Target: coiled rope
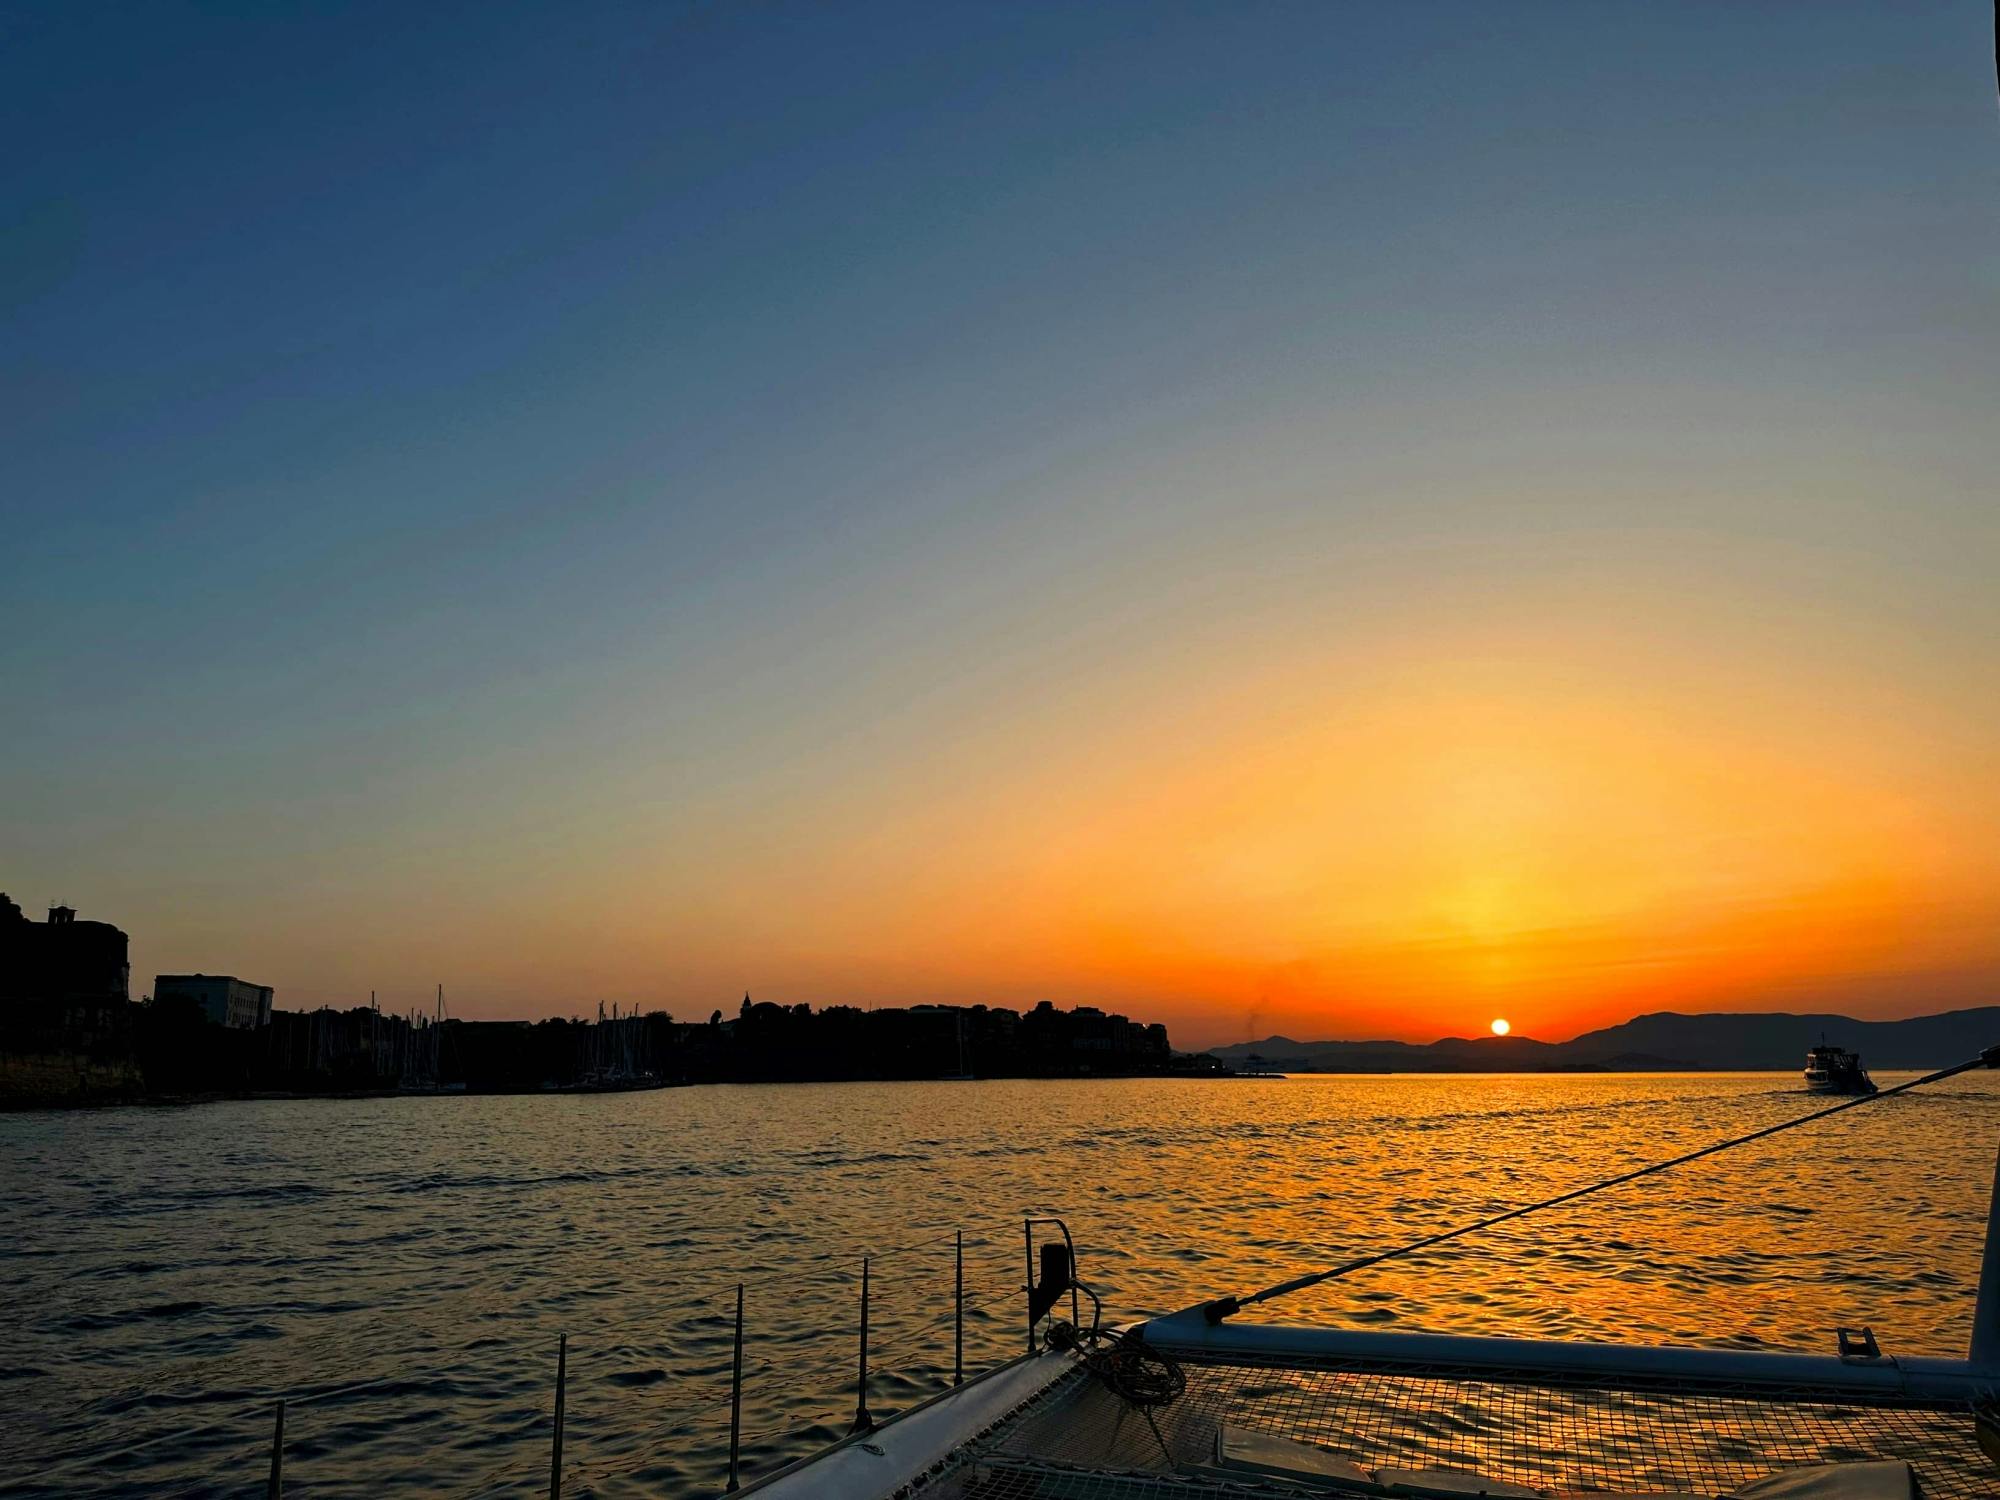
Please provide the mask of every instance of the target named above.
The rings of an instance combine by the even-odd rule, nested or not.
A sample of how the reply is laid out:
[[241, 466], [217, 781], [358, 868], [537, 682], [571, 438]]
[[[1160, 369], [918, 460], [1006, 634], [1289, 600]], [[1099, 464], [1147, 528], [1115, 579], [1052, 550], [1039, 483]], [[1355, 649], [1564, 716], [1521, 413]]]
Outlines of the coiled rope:
[[1821, 1120], [1841, 1112], [1883, 1100], [1969, 1071], [2000, 1066], [2000, 1044], [1983, 1050], [1977, 1057], [1869, 1095], [1858, 1096], [1829, 1107], [1544, 1199], [1322, 1270], [1285, 1281], [1239, 1297], [1224, 1296], [1202, 1305], [1207, 1323], [1214, 1325], [1248, 1306], [1270, 1300], [1500, 1224]]
[[1137, 1408], [1167, 1405], [1185, 1392], [1186, 1376], [1178, 1361], [1164, 1351], [1152, 1348], [1132, 1330], [1079, 1329], [1065, 1321], [1051, 1324], [1047, 1337], [1050, 1350], [1076, 1351], [1084, 1367], [1118, 1397]]

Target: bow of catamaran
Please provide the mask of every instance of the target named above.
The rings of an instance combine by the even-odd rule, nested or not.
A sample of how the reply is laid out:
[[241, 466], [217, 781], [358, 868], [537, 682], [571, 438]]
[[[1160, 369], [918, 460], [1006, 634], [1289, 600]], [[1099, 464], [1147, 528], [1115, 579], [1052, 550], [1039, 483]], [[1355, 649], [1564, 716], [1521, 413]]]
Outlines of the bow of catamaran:
[[1107, 1328], [1065, 1227], [1055, 1220], [1027, 1220], [1027, 1347], [1019, 1357], [878, 1426], [863, 1419], [843, 1442], [742, 1487], [769, 1500], [1199, 1500], [1210, 1496], [1461, 1497], [1705, 1497], [1714, 1500], [1984, 1500], [2000, 1495], [2000, 1170], [1996, 1176], [1966, 1358], [1904, 1357], [1882, 1350], [1870, 1329], [1839, 1329], [1832, 1349], [1807, 1353], [1400, 1333], [1243, 1322], [1245, 1309], [1400, 1256], [1976, 1070], [2000, 1066], [2000, 1046], [1948, 1069], [1553, 1197], [1253, 1291], [1194, 1300], [1179, 1313]]

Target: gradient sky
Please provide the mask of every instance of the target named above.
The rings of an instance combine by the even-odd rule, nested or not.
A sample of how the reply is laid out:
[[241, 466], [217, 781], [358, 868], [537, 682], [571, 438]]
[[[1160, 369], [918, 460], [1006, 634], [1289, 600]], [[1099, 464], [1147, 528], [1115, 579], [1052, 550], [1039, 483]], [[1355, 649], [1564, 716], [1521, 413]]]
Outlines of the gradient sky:
[[1176, 1040], [1471, 1033], [1496, 1014], [1550, 1038], [1645, 1009], [1832, 1008], [1881, 1017], [1995, 999], [2000, 941], [2000, 147], [1988, 5], [1582, 4], [0, 6], [0, 885], [32, 910], [60, 897], [131, 932], [136, 992], [159, 970], [230, 971], [278, 987], [280, 1005], [419, 1002], [440, 979], [459, 1015], [534, 1015], [637, 1002], [700, 1017], [744, 991], [783, 1002], [1094, 1001], [1169, 1022]]

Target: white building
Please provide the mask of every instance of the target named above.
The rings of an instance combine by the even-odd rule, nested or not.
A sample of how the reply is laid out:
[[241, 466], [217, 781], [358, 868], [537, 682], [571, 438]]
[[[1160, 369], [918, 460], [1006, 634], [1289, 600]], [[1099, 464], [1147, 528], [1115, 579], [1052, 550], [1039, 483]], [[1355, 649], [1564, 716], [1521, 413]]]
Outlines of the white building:
[[177, 997], [191, 999], [198, 1003], [211, 1021], [228, 1028], [253, 1029], [269, 1024], [274, 989], [248, 983], [230, 976], [195, 975], [160, 975], [156, 977], [153, 993], [154, 1002]]

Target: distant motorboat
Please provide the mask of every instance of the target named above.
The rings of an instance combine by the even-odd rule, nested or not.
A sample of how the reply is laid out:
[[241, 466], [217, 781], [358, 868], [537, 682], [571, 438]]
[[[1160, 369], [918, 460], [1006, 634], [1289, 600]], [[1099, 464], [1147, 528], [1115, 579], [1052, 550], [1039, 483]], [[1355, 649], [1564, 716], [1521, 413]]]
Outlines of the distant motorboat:
[[1864, 1071], [1858, 1052], [1824, 1043], [1809, 1050], [1804, 1076], [1807, 1089], [1812, 1092], [1838, 1094], [1874, 1094], [1878, 1088]]
[[1224, 1069], [1221, 1076], [1237, 1078], [1264, 1079], [1285, 1079], [1288, 1075], [1281, 1071], [1267, 1066], [1267, 1061], [1261, 1054], [1253, 1053], [1244, 1056], [1241, 1067]]

